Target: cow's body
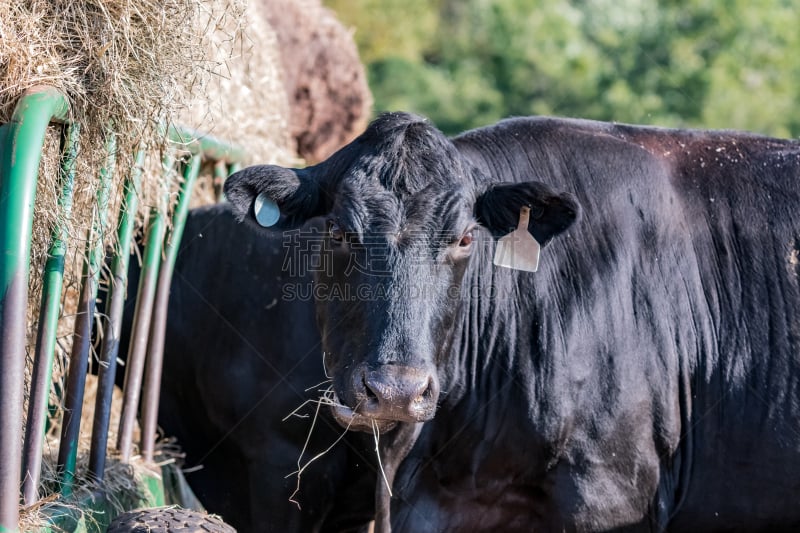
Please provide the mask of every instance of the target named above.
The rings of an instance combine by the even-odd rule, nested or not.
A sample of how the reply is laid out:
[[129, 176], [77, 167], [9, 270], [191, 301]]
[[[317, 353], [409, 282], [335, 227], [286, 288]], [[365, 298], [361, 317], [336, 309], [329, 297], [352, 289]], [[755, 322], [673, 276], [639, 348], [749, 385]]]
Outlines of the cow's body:
[[472, 333], [451, 352], [465, 372], [423, 433], [400, 471], [391, 513], [398, 531], [504, 531], [601, 530], [634, 523], [643, 529], [685, 531], [796, 529], [800, 523], [800, 277], [800, 145], [730, 133], [686, 133], [579, 122], [519, 119], [457, 138], [456, 145], [497, 180], [537, 179], [576, 195], [583, 209], [582, 219], [544, 250], [540, 271], [533, 275], [494, 268], [489, 261], [472, 262], [472, 285], [509, 287], [510, 298], [493, 306], [481, 300], [465, 312], [463, 327]]
[[[514, 119], [462, 135], [449, 146], [434, 129], [413, 116], [383, 115], [364, 136], [319, 166], [300, 171], [255, 166], [230, 179], [225, 192], [243, 216], [252, 213], [253, 197], [263, 192], [279, 203], [286, 224], [329, 213], [331, 243], [355, 254], [369, 245], [348, 243], [338, 225], [358, 233], [383, 232], [379, 247], [391, 273], [373, 284], [387, 288], [383, 298], [350, 304], [348, 323], [338, 329], [331, 325], [343, 308], [317, 298], [328, 368], [342, 406], [333, 409], [337, 419], [365, 429], [378, 426], [387, 434], [384, 460], [396, 475], [390, 515], [383, 516], [378, 498], [379, 528], [407, 532], [445, 531], [772, 530], [800, 528], [800, 144], [737, 133], [676, 131], [544, 118]], [[547, 244], [536, 274], [493, 267], [493, 238], [512, 229], [521, 204], [534, 206], [529, 230]], [[406, 237], [405, 228], [413, 225], [431, 232], [444, 225], [464, 234], [450, 243]], [[416, 247], [434, 258], [432, 267], [420, 267], [403, 254]], [[351, 284], [370, 280], [351, 273], [330, 280]], [[468, 230], [462, 219], [473, 204], [477, 227]], [[417, 299], [408, 298], [407, 285], [424, 288]], [[447, 284], [461, 289], [458, 299], [444, 295]], [[391, 440], [407, 431], [406, 446]], [[469, 247], [474, 232], [480, 246]]]
[[[375, 465], [374, 442], [359, 434], [350, 433], [302, 474], [296, 499], [300, 508], [289, 501], [298, 483], [294, 473], [312, 423], [316, 405], [308, 404], [297, 413], [309, 418], [287, 417], [306, 400], [319, 398], [325, 379], [318, 336], [314, 325], [313, 302], [282, 299], [283, 283], [289, 280], [281, 270], [286, 252], [281, 234], [265, 237], [244, 230], [234, 220], [227, 205], [193, 210], [189, 216], [171, 287], [159, 421], [166, 435], [176, 437], [186, 454], [187, 480], [209, 511], [217, 513], [242, 532], [266, 532], [355, 531], [372, 520]], [[344, 433], [324, 407], [320, 412], [301, 462], [303, 464], [330, 446]]]

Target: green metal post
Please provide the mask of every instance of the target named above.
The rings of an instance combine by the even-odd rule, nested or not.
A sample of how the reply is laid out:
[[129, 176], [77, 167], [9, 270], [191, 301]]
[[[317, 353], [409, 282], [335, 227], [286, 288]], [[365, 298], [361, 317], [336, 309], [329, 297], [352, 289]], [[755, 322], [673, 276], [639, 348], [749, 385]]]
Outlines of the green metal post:
[[106, 233], [108, 204], [116, 157], [116, 136], [109, 132], [106, 143], [107, 158], [104, 166], [100, 172], [96, 206], [92, 228], [87, 246], [87, 257], [84, 263], [83, 281], [73, 336], [73, 344], [68, 373], [64, 399], [64, 413], [61, 430], [58, 464], [62, 484], [61, 491], [65, 496], [71, 494], [75, 477], [81, 415], [91, 342], [91, 333], [94, 320], [95, 303], [104, 253], [104, 237]]
[[40, 158], [47, 126], [52, 120], [67, 121], [68, 103], [65, 97], [53, 88], [39, 87], [29, 90], [18, 103], [6, 130], [6, 141], [0, 161], [0, 429], [0, 533], [18, 531], [21, 466], [22, 416], [28, 286], [30, 249], [33, 211]]
[[[132, 450], [132, 439], [141, 390], [141, 384], [151, 320], [166, 223], [164, 210], [154, 207], [151, 211], [141, 275], [138, 289], [123, 391], [123, 403], [117, 439], [117, 446], [123, 462], [129, 462]], [[170, 171], [174, 163], [174, 155], [169, 152], [162, 163], [165, 175]], [[168, 195], [168, 186], [164, 195]]]
[[38, 499], [38, 490], [42, 460], [42, 454], [55, 348], [56, 332], [60, 309], [69, 220], [71, 216], [75, 171], [75, 163], [78, 151], [79, 125], [72, 125], [67, 128], [62, 159], [62, 190], [59, 200], [60, 213], [53, 234], [47, 260], [45, 264], [34, 361], [23, 455], [23, 497], [25, 505], [33, 505]]
[[242, 148], [223, 141], [210, 135], [187, 128], [178, 128], [170, 125], [168, 133], [171, 140], [179, 144], [194, 155], [201, 155], [205, 160], [216, 161], [220, 160], [236, 162], [240, 162], [244, 160], [246, 153]]
[[223, 189], [224, 182], [228, 175], [228, 166], [227, 162], [223, 160], [219, 160], [214, 164], [213, 189], [216, 201], [220, 202], [224, 196]]
[[93, 422], [89, 463], [89, 473], [100, 482], [104, 476], [107, 443], [120, 333], [125, 300], [131, 244], [138, 201], [138, 194], [143, 168], [145, 151], [139, 150], [135, 164], [124, 185], [124, 202], [121, 208], [117, 237], [117, 248], [112, 261], [113, 278], [109, 290], [106, 309], [107, 321], [103, 337], [103, 342], [98, 375], [98, 385]]
[[[227, 167], [227, 175], [225, 176], [225, 180], [229, 176], [237, 172], [241, 169], [241, 162], [237, 161], [232, 161]], [[220, 190], [216, 200], [219, 202], [224, 202], [226, 199], [224, 193], [224, 178], [223, 182], [220, 186]]]
[[152, 460], [154, 443], [156, 432], [161, 375], [169, 293], [172, 276], [188, 213], [191, 196], [201, 165], [201, 155], [197, 154], [192, 156], [183, 173], [184, 179], [172, 220], [172, 228], [165, 249], [165, 254], [159, 274], [155, 306], [151, 326], [143, 394], [141, 445], [142, 454], [146, 461]]

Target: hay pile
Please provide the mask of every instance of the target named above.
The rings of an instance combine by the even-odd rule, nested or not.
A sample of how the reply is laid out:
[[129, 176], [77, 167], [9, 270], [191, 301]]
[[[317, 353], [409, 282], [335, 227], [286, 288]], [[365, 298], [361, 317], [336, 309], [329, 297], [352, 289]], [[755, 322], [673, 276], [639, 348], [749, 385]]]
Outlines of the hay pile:
[[[70, 240], [65, 284], [68, 303], [76, 300], [81, 267], [89, 241], [99, 238], [89, 232], [96, 202], [98, 174], [105, 160], [105, 140], [111, 125], [117, 139], [117, 156], [105, 242], [107, 249], [113, 245], [117, 208], [136, 148], [144, 145], [149, 153], [139, 202], [138, 225], [141, 231], [151, 207], [161, 205], [162, 180], [160, 160], [168, 145], [161, 132], [163, 124], [182, 124], [239, 142], [249, 150], [253, 160], [287, 164], [296, 162], [287, 132], [288, 108], [281, 80], [275, 36], [261, 17], [248, 13], [245, 0], [115, 0], [76, 2], [69, 0], [7, 0], [0, 4], [0, 122], [8, 121], [19, 98], [28, 89], [44, 84], [57, 88], [69, 98], [71, 120], [81, 126], [80, 150], [77, 167], [73, 215], [67, 223]], [[54, 127], [47, 136], [37, 192], [31, 258], [30, 310], [37, 306], [39, 298], [38, 274], [42, 269], [58, 214], [58, 135]], [[71, 333], [71, 320], [59, 328], [65, 337]], [[36, 331], [33, 317], [29, 318], [31, 336]]]
[[210, 76], [202, 91], [195, 91], [180, 115], [179, 122], [222, 139], [231, 139], [248, 152], [248, 164], [259, 162], [289, 165], [302, 163], [291, 148], [292, 143], [289, 131], [289, 109], [279, 57], [278, 42], [275, 32], [253, 3], [242, 4], [238, 13], [228, 12], [216, 20], [208, 20], [224, 9], [229, 0], [215, 0], [213, 9], [204, 15], [204, 25], [214, 25], [215, 31], [206, 36], [203, 55], [211, 61], [209, 70]]
[[[188, 124], [197, 130], [208, 133], [220, 139], [232, 140], [247, 151], [246, 165], [256, 163], [268, 163], [299, 167], [304, 162], [296, 155], [289, 129], [289, 109], [279, 57], [278, 40], [272, 28], [253, 4], [242, 5], [238, 14], [228, 13], [214, 22], [216, 30], [208, 35], [204, 42], [204, 57], [211, 59], [210, 76], [202, 92], [196, 91], [180, 114], [179, 123]], [[211, 169], [205, 169], [196, 185], [191, 206], [195, 207], [216, 201]], [[220, 12], [228, 0], [215, 0], [216, 7], [204, 17]], [[203, 25], [210, 25], [212, 21], [207, 19]]]
[[[47, 85], [57, 88], [69, 98], [71, 120], [81, 126], [81, 146], [76, 184], [74, 224], [69, 229], [73, 236], [85, 235], [89, 223], [96, 193], [97, 176], [105, 158], [104, 147], [108, 129], [117, 134], [118, 158], [113, 198], [118, 199], [123, 177], [131, 164], [134, 151], [140, 143], [158, 151], [165, 145], [158, 132], [158, 124], [172, 120], [183, 103], [183, 93], [202, 89], [207, 77], [206, 61], [196, 46], [202, 36], [194, 21], [200, 17], [200, 4], [192, 0], [99, 1], [77, 2], [66, 0], [10, 0], [0, 4], [0, 123], [8, 120], [20, 96], [31, 87]], [[43, 168], [39, 187], [33, 257], [38, 258], [49, 236], [57, 210], [54, 204], [58, 189], [53, 172]], [[45, 152], [48, 159], [56, 159], [52, 149]]]
[[[95, 519], [91, 512], [71, 502], [76, 501], [84, 501], [94, 494], [103, 494], [107, 502], [117, 513], [136, 507], [157, 504], [147, 500], [148, 495], [142, 489], [143, 474], [160, 475], [152, 464], [144, 464], [140, 456], [135, 456], [130, 464], [121, 463], [113, 452], [109, 455], [103, 484], [84, 476], [78, 476], [71, 499], [59, 498], [60, 488], [60, 477], [56, 469], [59, 444], [60, 428], [54, 424], [45, 436], [42, 478], [40, 486], [40, 501], [30, 507], [23, 509], [20, 518], [20, 531], [37, 531], [43, 525], [47, 514], [62, 514], [65, 507], [84, 517], [87, 523], [93, 523]], [[97, 378], [93, 375], [88, 375], [82, 413], [77, 470], [85, 473], [88, 469], [88, 451], [90, 444], [91, 427], [94, 410], [94, 400], [97, 387]], [[122, 392], [115, 387], [111, 413], [109, 442], [116, 442], [116, 432], [121, 414]], [[173, 457], [179, 456], [174, 450], [169, 449], [170, 443], [166, 444], [164, 456]], [[134, 430], [134, 440], [139, 438], [138, 424]]]
[[[291, 162], [290, 142], [285, 134], [288, 111], [279, 71], [274, 35], [257, 16], [246, 16], [246, 0], [99, 0], [79, 2], [68, 0], [7, 0], [0, 4], [0, 122], [6, 122], [23, 91], [41, 84], [53, 86], [66, 94], [71, 104], [70, 116], [82, 129], [75, 209], [70, 233], [76, 237], [86, 234], [88, 222], [96, 193], [96, 177], [105, 157], [104, 140], [109, 124], [117, 135], [118, 155], [112, 198], [118, 201], [122, 182], [130, 167], [136, 146], [145, 145], [155, 157], [144, 180], [140, 213], [142, 222], [150, 207], [157, 204], [158, 161], [167, 144], [159, 132], [160, 124], [183, 123], [219, 136], [240, 139], [259, 161]], [[53, 163], [40, 175], [33, 258], [43, 257], [55, 219], [57, 190]], [[54, 162], [55, 151], [52, 146], [45, 152]], [[113, 216], [109, 225], [115, 227]]]

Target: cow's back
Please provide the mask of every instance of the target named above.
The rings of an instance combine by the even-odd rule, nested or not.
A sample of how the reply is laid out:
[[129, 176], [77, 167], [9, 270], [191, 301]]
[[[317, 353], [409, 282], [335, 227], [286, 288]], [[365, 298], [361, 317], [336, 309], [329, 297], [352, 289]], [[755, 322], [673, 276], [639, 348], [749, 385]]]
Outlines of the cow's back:
[[673, 186], [683, 201], [682, 212], [693, 249], [686, 252], [694, 256], [703, 300], [698, 299], [691, 310], [700, 342], [693, 360], [688, 361], [692, 378], [691, 427], [684, 430], [684, 439], [692, 440], [692, 471], [683, 505], [672, 523], [676, 529], [710, 527], [731, 521], [741, 528], [790, 528], [800, 523], [800, 510], [795, 504], [800, 493], [800, 337], [800, 147], [798, 143], [730, 132], [714, 132], [686, 136], [661, 134], [672, 139], [674, 154], [663, 156], [673, 167]]
[[[582, 393], [586, 407], [574, 417], [596, 427], [612, 422], [630, 406], [651, 404], [652, 437], [628, 445], [641, 446], [631, 458], [652, 448], [659, 463], [658, 486], [646, 523], [668, 524], [676, 530], [755, 529], [787, 527], [800, 524], [800, 433], [796, 422], [800, 417], [800, 208], [800, 143], [735, 132], [703, 132], [636, 127], [576, 120], [530, 118], [509, 120], [456, 138], [457, 147], [495, 181], [540, 180], [577, 196], [584, 215], [565, 235], [543, 250], [540, 272], [521, 281], [549, 312], [529, 311], [541, 330], [557, 332], [557, 337], [542, 340], [568, 368], [550, 368], [557, 375], [588, 371]], [[610, 397], [593, 393], [611, 383], [617, 387]], [[604, 456], [602, 439], [595, 439], [598, 457]], [[558, 422], [545, 415], [542, 419], [558, 428]]]

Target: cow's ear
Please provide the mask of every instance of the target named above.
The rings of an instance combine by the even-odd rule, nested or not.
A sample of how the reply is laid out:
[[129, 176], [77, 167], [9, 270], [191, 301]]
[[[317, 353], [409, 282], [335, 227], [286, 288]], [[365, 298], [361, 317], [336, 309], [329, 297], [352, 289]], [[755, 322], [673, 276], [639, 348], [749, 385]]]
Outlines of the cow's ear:
[[519, 183], [503, 183], [490, 185], [476, 200], [475, 211], [478, 222], [489, 229], [496, 236], [502, 236], [517, 228], [521, 208], [526, 205], [531, 209], [528, 229], [538, 242], [544, 245], [551, 239], [564, 231], [576, 221], [580, 213], [580, 206], [572, 194], [558, 191], [541, 182], [530, 181]]
[[227, 199], [232, 205], [235, 214], [239, 220], [255, 220], [255, 212], [256, 198], [262, 195], [276, 203], [280, 211], [278, 226], [284, 228], [300, 225], [310, 218], [323, 214], [323, 203], [320, 185], [307, 169], [292, 169], [271, 165], [256, 165], [244, 169], [233, 174], [226, 179], [224, 186], [224, 192]]

